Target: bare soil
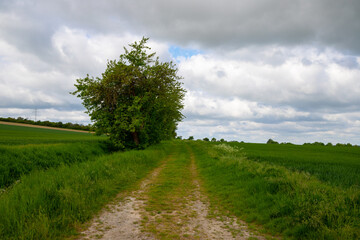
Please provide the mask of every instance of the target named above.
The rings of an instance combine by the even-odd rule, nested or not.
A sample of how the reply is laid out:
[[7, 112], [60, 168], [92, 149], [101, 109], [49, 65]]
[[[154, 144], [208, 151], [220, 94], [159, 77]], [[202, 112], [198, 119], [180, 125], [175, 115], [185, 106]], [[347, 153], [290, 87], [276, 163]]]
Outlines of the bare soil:
[[107, 240], [125, 239], [142, 240], [153, 239], [149, 235], [142, 232], [140, 226], [146, 202], [145, 203], [146, 192], [148, 188], [156, 178], [163, 166], [160, 166], [150, 174], [141, 182], [138, 190], [132, 192], [124, 197], [121, 193], [117, 198], [117, 202], [110, 204], [104, 208], [100, 215], [92, 220], [89, 228], [81, 233], [82, 237], [79, 239], [102, 239]]

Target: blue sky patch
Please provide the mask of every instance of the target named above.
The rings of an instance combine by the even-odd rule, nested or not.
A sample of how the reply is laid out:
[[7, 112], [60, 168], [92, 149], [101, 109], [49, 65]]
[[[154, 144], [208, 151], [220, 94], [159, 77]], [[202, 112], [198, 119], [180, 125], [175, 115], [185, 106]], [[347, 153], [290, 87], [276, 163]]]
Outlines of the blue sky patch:
[[182, 48], [181, 47], [172, 45], [171, 47], [170, 45], [169, 51], [174, 58], [182, 57], [189, 58], [194, 55], [200, 54], [203, 52], [201, 51], [196, 49]]

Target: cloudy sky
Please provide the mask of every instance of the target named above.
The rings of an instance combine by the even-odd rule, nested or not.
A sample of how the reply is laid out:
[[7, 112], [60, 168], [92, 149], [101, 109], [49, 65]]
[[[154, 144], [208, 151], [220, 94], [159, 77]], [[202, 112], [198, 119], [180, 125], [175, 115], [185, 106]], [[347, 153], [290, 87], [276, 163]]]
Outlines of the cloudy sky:
[[220, 1], [206, 0], [184, 0], [180, 1], [162, 0], [143, 1], [135, 0], [128, 1], [116, 0], [99, 1], [95, 0], [64, 0], [60, 1], [36, 0], [0, 0], [0, 117], [22, 117], [33, 119], [37, 108], [37, 119], [55, 121], [89, 123], [89, 118], [85, 113], [80, 100], [68, 93], [74, 90], [75, 80], [86, 75], [99, 76], [105, 70], [107, 59], [116, 59], [123, 51], [123, 47], [145, 36], [150, 38], [149, 44], [162, 60], [176, 62], [187, 92], [183, 113], [187, 118], [179, 125], [178, 134], [184, 137], [193, 136], [197, 138], [211, 137], [250, 142], [265, 142], [270, 138], [283, 142], [301, 143], [319, 141], [323, 142], [360, 144], [360, 0], [291, 0], [226, 0]]

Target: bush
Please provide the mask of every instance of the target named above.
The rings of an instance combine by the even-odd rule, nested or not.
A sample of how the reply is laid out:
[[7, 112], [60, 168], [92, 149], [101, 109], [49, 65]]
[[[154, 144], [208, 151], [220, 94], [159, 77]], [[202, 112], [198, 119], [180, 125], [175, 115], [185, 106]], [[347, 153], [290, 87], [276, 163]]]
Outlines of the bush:
[[267, 144], [279, 144], [279, 143], [271, 139], [270, 138], [267, 142]]

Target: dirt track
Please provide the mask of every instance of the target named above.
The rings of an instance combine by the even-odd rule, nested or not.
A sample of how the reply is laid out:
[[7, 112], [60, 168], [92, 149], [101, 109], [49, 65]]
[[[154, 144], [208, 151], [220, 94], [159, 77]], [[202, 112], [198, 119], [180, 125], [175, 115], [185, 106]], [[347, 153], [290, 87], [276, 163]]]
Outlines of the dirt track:
[[[102, 212], [89, 223], [89, 227], [81, 233], [80, 239], [133, 239], [138, 240], [163, 239], [266, 239], [253, 233], [249, 230], [244, 222], [232, 216], [226, 216], [209, 208], [210, 204], [208, 198], [202, 189], [201, 182], [197, 172], [194, 155], [190, 152], [190, 158], [187, 162], [186, 176], [182, 176], [182, 182], [188, 185], [180, 185], [181, 191], [185, 190], [185, 194], [181, 194], [173, 193], [168, 199], [167, 203], [160, 203], [164, 205], [164, 209], [158, 209], [154, 208], [154, 204], [153, 190], [164, 183], [165, 175], [170, 173], [169, 166], [177, 161], [175, 155], [171, 155], [165, 160], [161, 166], [156, 169], [143, 180], [139, 185], [138, 189], [130, 193], [119, 195], [115, 202], [105, 207]], [[168, 202], [170, 207], [165, 207]], [[175, 175], [169, 175], [170, 178]]]

